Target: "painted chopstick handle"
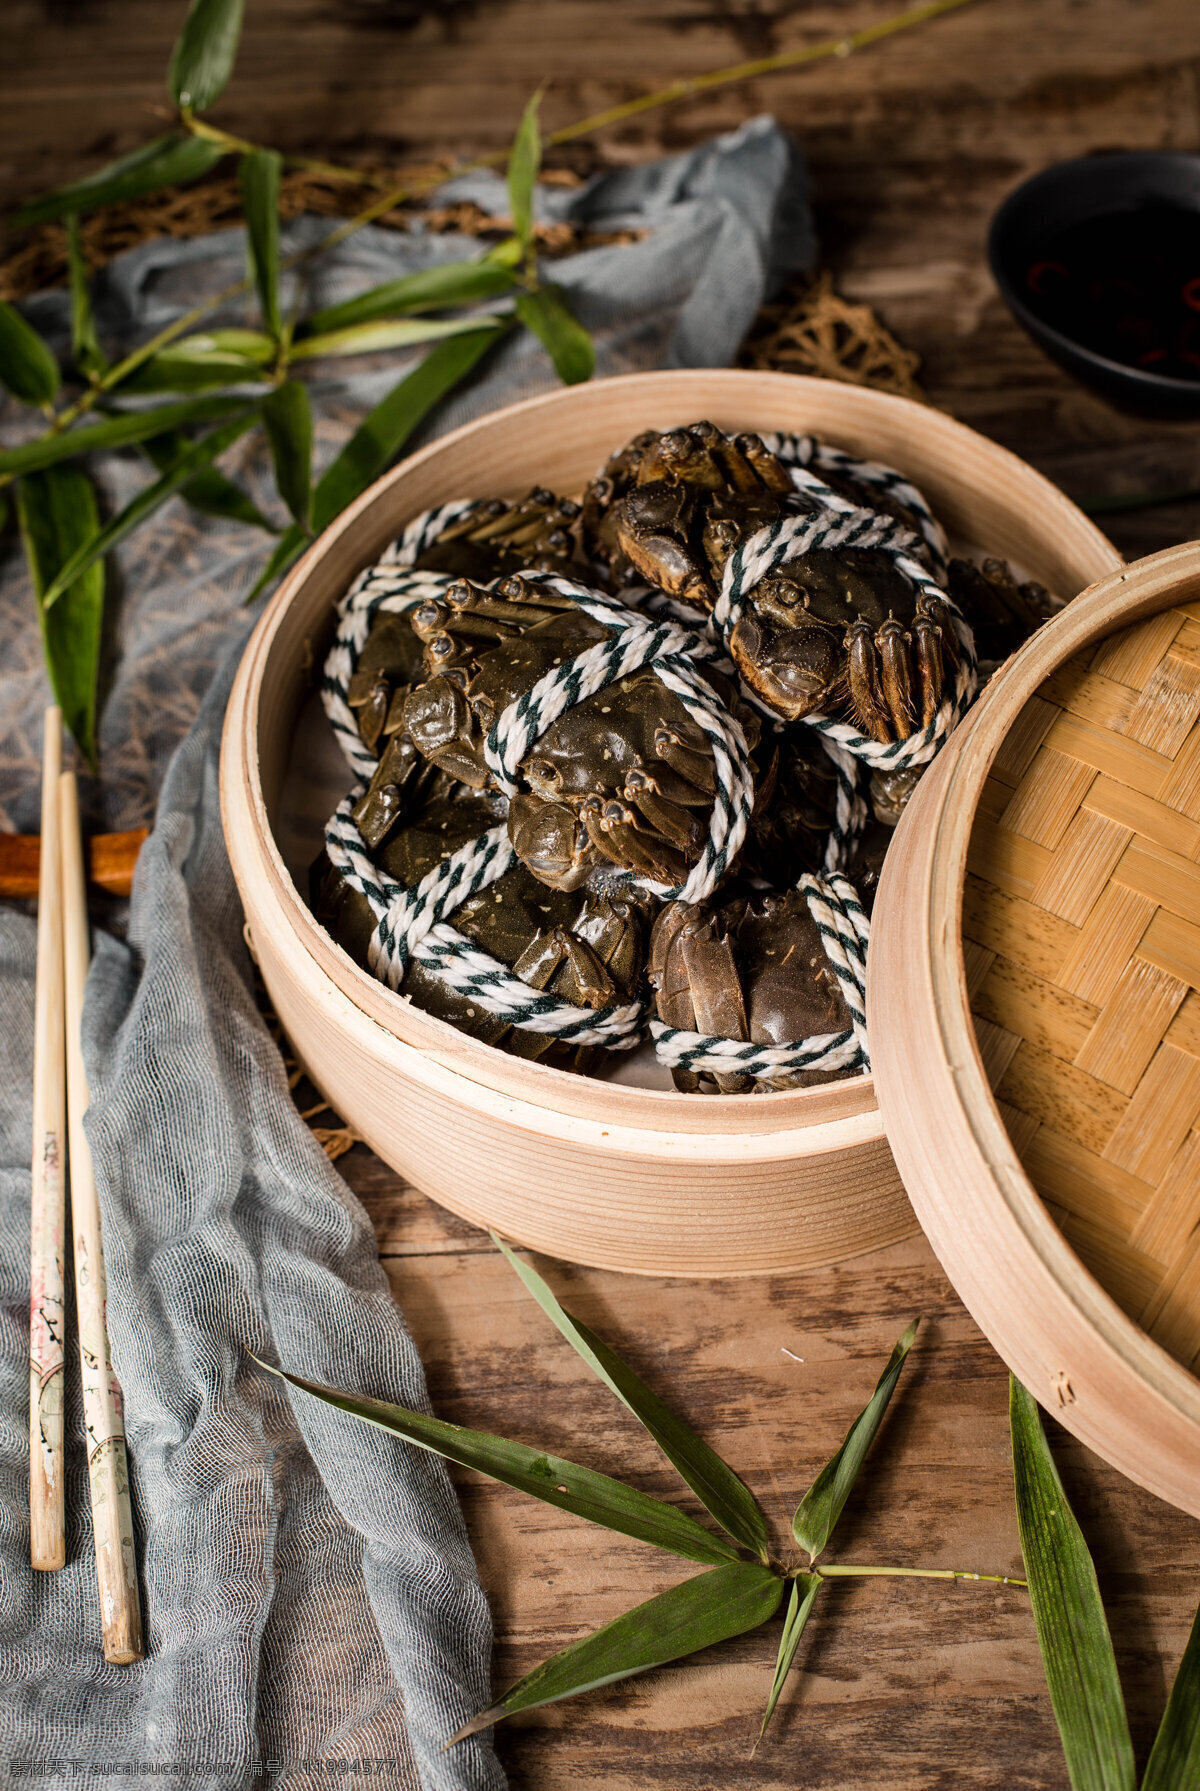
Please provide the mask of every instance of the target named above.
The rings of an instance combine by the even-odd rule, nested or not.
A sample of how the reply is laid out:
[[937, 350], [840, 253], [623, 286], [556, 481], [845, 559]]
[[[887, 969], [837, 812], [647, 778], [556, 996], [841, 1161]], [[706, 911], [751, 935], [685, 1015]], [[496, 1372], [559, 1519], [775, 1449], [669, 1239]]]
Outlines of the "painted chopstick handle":
[[65, 1092], [63, 946], [59, 792], [62, 746], [61, 713], [53, 706], [46, 710], [44, 723], [41, 855], [38, 917], [31, 1173], [30, 1373], [30, 1552], [33, 1569], [54, 1571], [65, 1564], [63, 1415], [66, 1096]]
[[121, 1390], [112, 1369], [106, 1321], [106, 1284], [99, 1205], [90, 1150], [82, 1123], [89, 1099], [80, 1033], [89, 948], [83, 856], [75, 775], [66, 773], [59, 782], [63, 889], [67, 1090], [71, 1199], [76, 1293], [89, 1476], [105, 1657], [120, 1665], [143, 1657], [143, 1645]]

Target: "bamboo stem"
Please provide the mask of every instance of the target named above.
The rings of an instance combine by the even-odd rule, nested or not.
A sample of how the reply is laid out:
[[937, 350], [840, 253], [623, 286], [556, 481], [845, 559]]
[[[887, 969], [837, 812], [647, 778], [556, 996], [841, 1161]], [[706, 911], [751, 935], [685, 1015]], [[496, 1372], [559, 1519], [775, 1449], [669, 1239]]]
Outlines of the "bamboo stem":
[[62, 726], [60, 709], [52, 705], [45, 711], [38, 914], [31, 1180], [30, 1368], [30, 1550], [32, 1567], [46, 1572], [65, 1564], [63, 1419], [64, 1338], [65, 1127], [66, 1119], [63, 995], [63, 931], [58, 787], [61, 767]]
[[122, 1665], [143, 1657], [143, 1648], [121, 1390], [112, 1369], [106, 1323], [106, 1286], [100, 1213], [91, 1155], [82, 1122], [89, 1101], [80, 1032], [89, 947], [83, 856], [75, 774], [64, 773], [59, 781], [63, 884], [67, 1090], [75, 1276], [85, 1424], [104, 1650], [107, 1660]]
[[1027, 1588], [1028, 1581], [1017, 1577], [985, 1574], [965, 1570], [923, 1569], [885, 1565], [839, 1564], [816, 1565], [808, 1570], [823, 1578], [864, 1577], [911, 1577], [952, 1581], [965, 1580]]

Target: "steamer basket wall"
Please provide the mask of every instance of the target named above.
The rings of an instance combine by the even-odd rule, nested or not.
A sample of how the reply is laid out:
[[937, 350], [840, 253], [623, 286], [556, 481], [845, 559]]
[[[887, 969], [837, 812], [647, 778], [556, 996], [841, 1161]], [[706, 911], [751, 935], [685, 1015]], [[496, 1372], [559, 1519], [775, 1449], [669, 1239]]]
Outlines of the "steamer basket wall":
[[867, 1011], [884, 1121], [918, 1218], [967, 1308], [1022, 1382], [1064, 1425], [1133, 1480], [1200, 1517], [1200, 820], [1200, 542], [1153, 555], [1101, 581], [1023, 646], [921, 783], [888, 857], [875, 907]]
[[896, 465], [919, 485], [952, 535], [1005, 557], [1061, 595], [1069, 595], [1121, 563], [1112, 546], [1062, 494], [1022, 462], [943, 415], [904, 400], [834, 383], [782, 375], [719, 371], [636, 375], [551, 393], [470, 424], [416, 454], [373, 487], [323, 535], [277, 592], [251, 637], [231, 696], [222, 751], [222, 803], [229, 850], [264, 979], [290, 1039], [326, 1098], [384, 1159], [437, 1200], [473, 1221], [567, 1260], [641, 1272], [710, 1275], [770, 1271], [833, 1261], [894, 1241], [916, 1228], [885, 1139], [870, 1077], [784, 1094], [712, 1098], [646, 1090], [575, 1076], [507, 1056], [418, 1011], [357, 967], [316, 924], [284, 864], [274, 832], [296, 725], [332, 632], [334, 607], [353, 577], [420, 511], [457, 495], [517, 496], [539, 482], [577, 493], [612, 449], [642, 430], [707, 417], [724, 428], [813, 432], [860, 456]]

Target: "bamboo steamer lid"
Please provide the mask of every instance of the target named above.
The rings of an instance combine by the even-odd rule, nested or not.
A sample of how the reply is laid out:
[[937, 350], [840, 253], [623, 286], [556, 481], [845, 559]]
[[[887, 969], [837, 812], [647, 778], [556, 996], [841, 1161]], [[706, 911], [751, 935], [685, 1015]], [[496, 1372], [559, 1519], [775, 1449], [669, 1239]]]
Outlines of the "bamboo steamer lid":
[[970, 1312], [1022, 1381], [1073, 1432], [1135, 1481], [1200, 1516], [1200, 546], [1191, 543], [1136, 563], [1092, 586], [1026, 644], [993, 682], [916, 792], [889, 853], [876, 904], [868, 980], [868, 1021], [878, 1096], [889, 1141], [916, 1214]]

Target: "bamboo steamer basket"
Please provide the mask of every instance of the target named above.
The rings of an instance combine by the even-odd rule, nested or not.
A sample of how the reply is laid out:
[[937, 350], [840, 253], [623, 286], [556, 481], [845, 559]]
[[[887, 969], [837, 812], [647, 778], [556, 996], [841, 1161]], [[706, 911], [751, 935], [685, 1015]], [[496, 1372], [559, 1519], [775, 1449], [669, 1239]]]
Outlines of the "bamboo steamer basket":
[[507, 1056], [420, 1012], [359, 968], [316, 923], [287, 869], [277, 841], [281, 795], [297, 722], [332, 634], [334, 606], [352, 580], [421, 510], [458, 495], [517, 496], [539, 482], [577, 493], [614, 447], [647, 427], [665, 428], [703, 416], [726, 428], [812, 432], [858, 455], [898, 466], [922, 488], [951, 535], [1008, 558], [1053, 590], [1068, 596], [1121, 563], [1110, 543], [1061, 493], [1022, 462], [947, 417], [906, 400], [828, 381], [736, 370], [632, 375], [552, 393], [476, 421], [415, 454], [364, 494], [312, 547], [266, 608], [248, 644], [229, 702], [222, 752], [221, 789], [226, 839], [263, 978], [296, 1052], [326, 1098], [385, 1161], [454, 1212], [563, 1259], [645, 1273], [720, 1275], [781, 1270], [834, 1261], [895, 1241], [915, 1229], [868, 1076], [781, 1094], [705, 1098], [583, 1078]]
[[1200, 1517], [1200, 814], [1200, 542], [1164, 551], [1103, 579], [1035, 635], [997, 677], [921, 784], [897, 832], [877, 897], [868, 976], [868, 1022], [883, 1120], [915, 1212], [967, 1308], [1019, 1378], [1080, 1439], [1148, 1489]]

